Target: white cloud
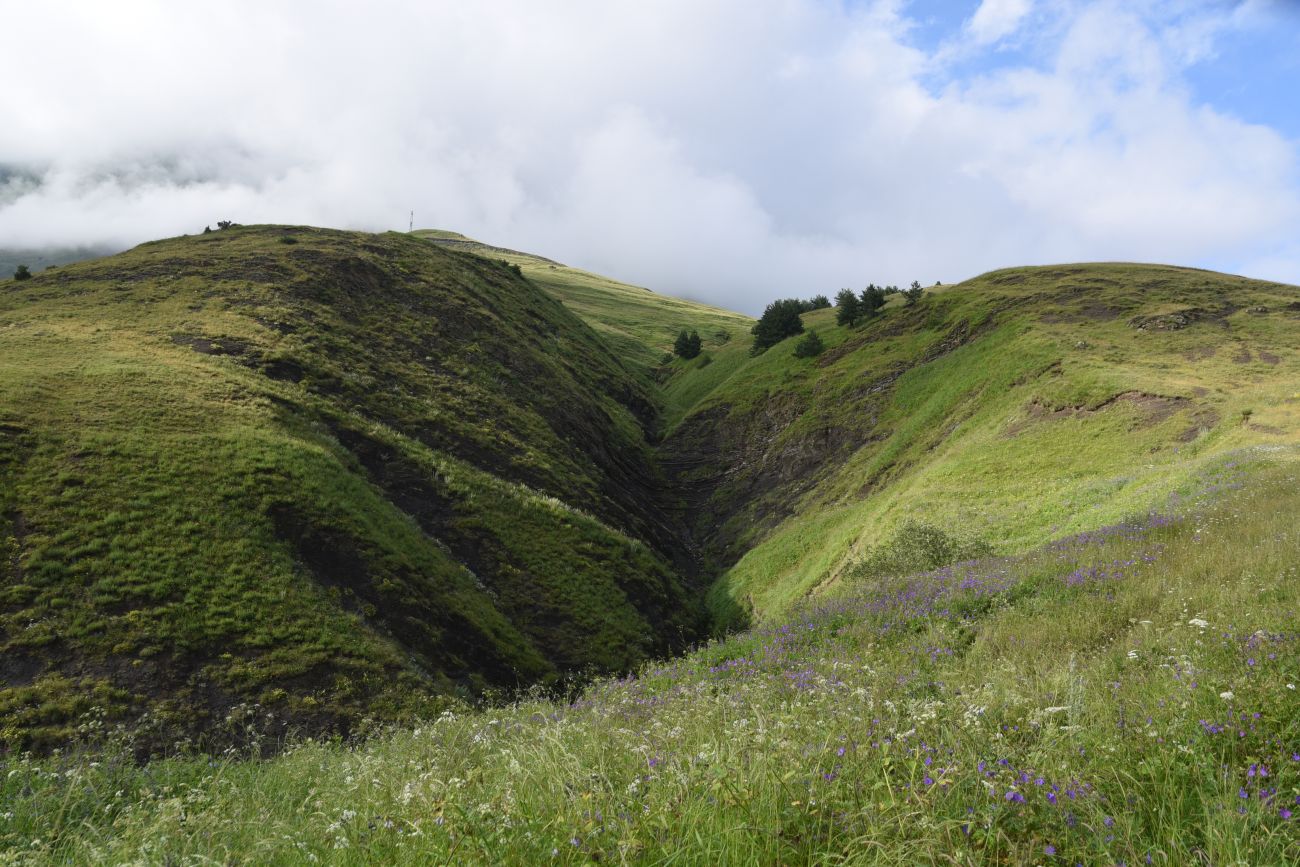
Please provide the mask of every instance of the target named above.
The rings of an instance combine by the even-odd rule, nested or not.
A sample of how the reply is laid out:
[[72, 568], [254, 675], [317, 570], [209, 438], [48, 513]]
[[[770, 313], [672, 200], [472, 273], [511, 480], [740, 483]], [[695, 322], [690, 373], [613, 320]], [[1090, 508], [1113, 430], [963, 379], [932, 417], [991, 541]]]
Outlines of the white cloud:
[[1032, 0], [982, 0], [981, 4], [966, 25], [967, 31], [978, 44], [987, 44], [995, 42], [1015, 32], [1032, 8]]
[[1228, 267], [1290, 268], [1300, 207], [1296, 143], [1194, 101], [1182, 78], [1188, 64], [1212, 51], [1215, 32], [1244, 13], [1208, 5], [1202, 15], [1165, 15], [1162, 4], [1052, 4], [1029, 14], [1027, 3], [983, 3], [967, 26], [973, 36], [995, 42], [1050, 13], [1036, 60], [954, 80], [936, 57], [910, 44], [906, 8], [886, 2], [862, 8], [812, 0], [627, 3], [581, 0], [561, 5], [502, 0], [493, 4], [386, 2], [367, 5], [228, 1], [195, 7], [158, 2], [23, 4], [12, 11], [6, 63], [26, 73], [0, 90], [0, 162], [38, 177], [40, 186], [0, 184], [0, 245], [137, 241], [199, 229], [219, 219], [309, 223], [374, 229], [401, 228], [414, 207], [417, 225], [446, 227], [651, 286], [753, 311], [775, 296], [833, 291], [843, 285], [960, 279], [990, 268], [1033, 262], [1126, 258]]

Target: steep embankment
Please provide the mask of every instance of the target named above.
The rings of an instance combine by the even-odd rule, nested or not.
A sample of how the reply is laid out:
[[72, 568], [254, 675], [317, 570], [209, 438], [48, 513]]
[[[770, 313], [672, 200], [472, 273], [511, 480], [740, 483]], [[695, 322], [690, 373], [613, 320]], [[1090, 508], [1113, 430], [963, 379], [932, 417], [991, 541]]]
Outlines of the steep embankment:
[[1147, 508], [1185, 485], [1208, 457], [1249, 444], [1296, 442], [1300, 423], [1300, 288], [1181, 268], [1120, 263], [1004, 270], [929, 292], [913, 307], [896, 298], [877, 318], [853, 328], [836, 326], [832, 310], [806, 314], [805, 323], [823, 336], [828, 349], [817, 359], [795, 359], [791, 339], [752, 359], [733, 346], [702, 370], [684, 363], [667, 388], [702, 393], [659, 450], [684, 499], [695, 538], [723, 575], [712, 598], [715, 613], [727, 620], [748, 612], [767, 618], [841, 579], [909, 519], [920, 519], [956, 536], [978, 537], [1009, 554], [1063, 534], [1093, 528]]
[[573, 669], [622, 670], [651, 654], [666, 654], [700, 632], [700, 617], [668, 559], [681, 547], [664, 511], [641, 425], [654, 422], [654, 397], [579, 319], [504, 266], [405, 237], [257, 226], [152, 243], [118, 256], [59, 269], [0, 288], [0, 714], [6, 746], [59, 742], [93, 706], [115, 719], [150, 714], [163, 734], [214, 732], [234, 706], [259, 701], [277, 721], [319, 730], [367, 715], [392, 716], [430, 693], [527, 683]]
[[[518, 265], [527, 277], [583, 319], [630, 368], [649, 377], [658, 377], [680, 329], [697, 330], [707, 351], [727, 346], [748, 346], [752, 319], [742, 314], [648, 290], [527, 253], [489, 245], [450, 231], [417, 230], [414, 234], [439, 245]], [[666, 411], [671, 418], [679, 405], [675, 394], [666, 392]]]
[[[873, 319], [849, 329], [835, 324], [835, 310], [804, 314], [805, 325], [823, 335], [828, 349], [816, 359], [793, 358], [793, 339], [751, 358], [748, 320], [722, 321], [717, 311], [590, 275], [542, 258], [481, 244], [453, 233], [430, 232], [432, 240], [512, 262], [618, 346], [620, 354], [650, 367], [661, 393], [663, 442], [656, 449], [703, 573], [721, 576], [712, 598], [713, 616], [722, 624], [775, 616], [806, 595], [830, 588], [892, 540], [900, 525], [918, 518], [953, 536], [984, 540], [1000, 552], [1019, 552], [1063, 533], [1089, 529], [1150, 507], [1171, 491], [1184, 490], [1206, 459], [1243, 445], [1294, 441], [1298, 430], [1300, 289], [1178, 267], [1107, 263], [1002, 270], [927, 292], [915, 307], [896, 297]], [[697, 359], [663, 361], [661, 354], [681, 327], [700, 330], [705, 350]]]

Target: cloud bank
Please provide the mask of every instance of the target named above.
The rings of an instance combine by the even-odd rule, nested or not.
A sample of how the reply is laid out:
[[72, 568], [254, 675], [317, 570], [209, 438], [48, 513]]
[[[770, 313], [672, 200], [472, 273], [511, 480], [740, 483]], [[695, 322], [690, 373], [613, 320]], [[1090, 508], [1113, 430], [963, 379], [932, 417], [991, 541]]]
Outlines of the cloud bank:
[[158, 2], [23, 4], [10, 11], [6, 67], [23, 71], [0, 92], [0, 247], [133, 242], [200, 230], [218, 219], [402, 230], [413, 208], [417, 226], [448, 228], [672, 292], [755, 313], [771, 298], [876, 282], [951, 281], [1008, 265], [1108, 259], [1176, 262], [1300, 283], [1300, 144], [1196, 98], [1185, 73], [1213, 52], [1217, 33], [1294, 21], [1262, 2], [1188, 4], [985, 0], [954, 19], [943, 45], [919, 45], [913, 13], [902, 3], [847, 4], [818, 0], [490, 2], [226, 2], [194, 6]]

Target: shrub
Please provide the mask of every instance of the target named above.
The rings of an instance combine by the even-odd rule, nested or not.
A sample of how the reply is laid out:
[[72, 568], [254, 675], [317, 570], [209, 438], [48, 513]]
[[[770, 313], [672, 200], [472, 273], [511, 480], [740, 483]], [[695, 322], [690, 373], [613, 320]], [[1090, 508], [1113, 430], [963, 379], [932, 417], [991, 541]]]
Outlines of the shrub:
[[288, 245], [298, 244], [298, 239], [292, 236], [288, 235], [282, 235], [278, 239], [280, 243]]
[[800, 315], [808, 309], [807, 302], [792, 298], [775, 301], [768, 305], [759, 320], [750, 330], [755, 339], [750, 353], [756, 355], [779, 342], [791, 336], [802, 333], [804, 329]]
[[674, 353], [684, 359], [691, 359], [699, 355], [702, 348], [702, 342], [698, 333], [693, 330], [688, 333], [685, 329], [682, 329], [676, 339], [674, 345]]
[[808, 358], [818, 356], [825, 348], [824, 343], [815, 330], [807, 333], [796, 345], [794, 351], [795, 358]]
[[926, 522], [908, 519], [898, 529], [889, 541], [872, 549], [868, 556], [854, 565], [849, 573], [852, 578], [864, 578], [903, 575], [929, 571], [957, 562], [989, 556], [994, 552], [989, 544], [977, 538], [958, 536]]
[[32, 276], [28, 266], [24, 264], [21, 264], [17, 266], [12, 279], [20, 281], [30, 279]]

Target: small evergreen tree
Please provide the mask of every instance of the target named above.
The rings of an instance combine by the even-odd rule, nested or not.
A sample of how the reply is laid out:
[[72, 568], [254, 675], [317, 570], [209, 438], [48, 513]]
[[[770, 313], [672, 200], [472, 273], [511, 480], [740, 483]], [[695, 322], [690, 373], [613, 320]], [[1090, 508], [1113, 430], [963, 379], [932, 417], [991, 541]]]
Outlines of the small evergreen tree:
[[676, 339], [674, 345], [674, 353], [684, 359], [692, 359], [700, 354], [702, 347], [702, 341], [698, 333], [693, 330], [688, 333], [686, 329], [682, 329]]
[[806, 302], [795, 299], [782, 299], [768, 304], [759, 320], [750, 330], [755, 339], [750, 353], [756, 355], [790, 336], [802, 333], [804, 329], [800, 315], [806, 311]]
[[17, 267], [13, 275], [13, 279], [19, 281], [30, 279], [32, 276], [28, 266], [24, 264], [17, 265]]
[[862, 314], [862, 305], [857, 295], [851, 290], [846, 288], [841, 290], [837, 295], [836, 303], [837, 309], [836, 322], [841, 325], [854, 326]]
[[831, 307], [832, 303], [826, 295], [822, 294], [818, 294], [808, 301], [810, 310], [826, 309]]
[[860, 306], [863, 317], [868, 319], [876, 315], [885, 302], [886, 298], [884, 290], [870, 283], [867, 288], [862, 291], [860, 298]]
[[795, 345], [794, 354], [795, 358], [808, 358], [817, 356], [823, 351], [825, 347], [824, 343], [815, 330], [809, 332]]
[[921, 298], [923, 290], [919, 281], [913, 281], [910, 287], [902, 293], [906, 303], [909, 307], [914, 304]]

